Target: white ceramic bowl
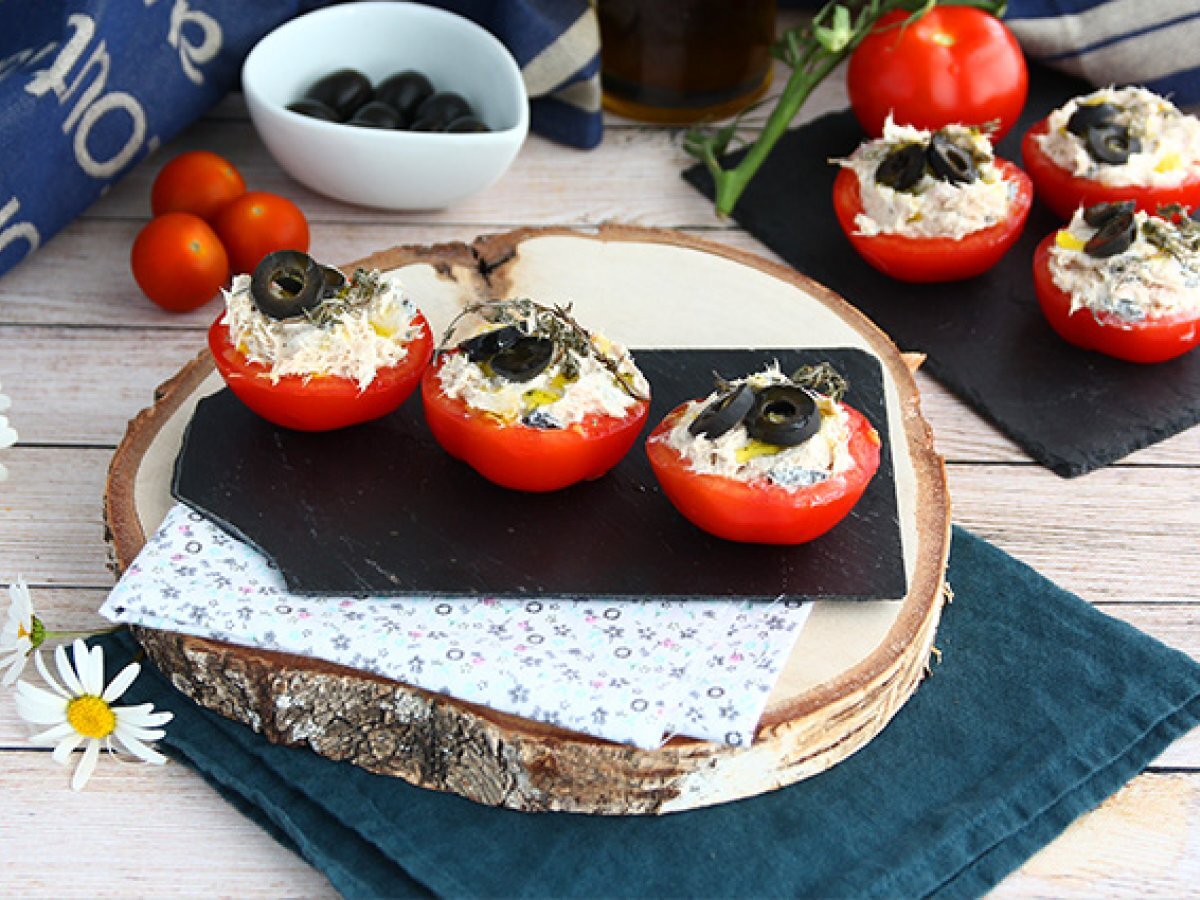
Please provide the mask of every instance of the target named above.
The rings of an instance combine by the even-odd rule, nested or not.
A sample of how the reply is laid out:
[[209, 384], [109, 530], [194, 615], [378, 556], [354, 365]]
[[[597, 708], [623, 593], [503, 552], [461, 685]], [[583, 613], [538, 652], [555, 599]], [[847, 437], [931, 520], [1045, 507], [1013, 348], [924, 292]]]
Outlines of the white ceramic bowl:
[[[435, 209], [448, 206], [493, 184], [510, 167], [528, 131], [528, 102], [520, 71], [509, 51], [485, 29], [464, 18], [434, 7], [402, 2], [361, 2], [328, 7], [291, 20], [264, 37], [247, 56], [241, 76], [249, 114], [267, 149], [285, 171], [315, 191], [350, 203], [395, 210]], [[443, 133], [382, 130], [326, 122], [286, 110], [320, 77], [345, 67], [359, 69], [375, 84], [391, 74], [411, 68], [426, 74], [437, 90], [460, 93], [492, 131], [484, 133]]]

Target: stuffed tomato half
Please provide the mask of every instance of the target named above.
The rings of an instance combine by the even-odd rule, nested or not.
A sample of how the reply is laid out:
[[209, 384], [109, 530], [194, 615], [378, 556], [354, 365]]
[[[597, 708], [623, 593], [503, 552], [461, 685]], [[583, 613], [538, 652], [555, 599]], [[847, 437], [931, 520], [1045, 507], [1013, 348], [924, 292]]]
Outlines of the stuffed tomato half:
[[1177, 109], [1171, 102], [1141, 87], [1107, 88], [1073, 99], [1033, 126], [1022, 139], [1022, 157], [1039, 199], [1065, 221], [1070, 219], [1078, 208], [1113, 202], [1133, 201], [1137, 210], [1155, 214], [1160, 207], [1177, 204], [1193, 209], [1200, 205], [1200, 120]]
[[566, 309], [541, 305], [526, 299], [481, 304], [467, 311], [486, 320], [471, 337], [441, 350], [421, 381], [426, 423], [442, 448], [492, 482], [510, 489], [531, 492], [549, 492], [603, 476], [627, 454], [640, 434], [649, 410], [649, 386], [626, 349], [600, 335], [583, 330]]
[[1043, 314], [1056, 333], [1074, 345], [1135, 363], [1158, 363], [1183, 355], [1200, 343], [1200, 224], [1179, 214], [1165, 217], [1135, 211], [1133, 200], [1120, 203], [1097, 205], [1077, 212], [1069, 225], [1044, 238], [1034, 254], [1035, 289]]
[[994, 266], [1019, 238], [1032, 204], [1032, 186], [1026, 175], [1009, 162], [994, 157], [987, 135], [978, 129], [949, 125], [933, 133], [887, 122], [883, 138], [865, 143], [843, 161], [833, 187], [833, 202], [838, 221], [856, 251], [872, 266], [895, 279], [911, 282], [937, 282], [961, 280], [979, 275]]
[[433, 342], [428, 323], [399, 287], [376, 272], [356, 271], [349, 280], [339, 270], [321, 265], [299, 251], [282, 251], [266, 256], [252, 275], [238, 275], [225, 295], [227, 309], [209, 328], [208, 343], [214, 362], [231, 391], [254, 412], [277, 425], [300, 431], [330, 431], [379, 418], [397, 409], [416, 388], [432, 354]]
[[834, 398], [840, 391], [823, 392], [786, 376], [773, 366], [732, 383], [722, 383], [707, 397], [682, 404], [667, 415], [646, 440], [646, 453], [664, 494], [684, 517], [701, 529], [723, 539], [751, 543], [793, 545], [815, 540], [841, 522], [859, 501], [880, 465], [880, 436], [860, 412]]

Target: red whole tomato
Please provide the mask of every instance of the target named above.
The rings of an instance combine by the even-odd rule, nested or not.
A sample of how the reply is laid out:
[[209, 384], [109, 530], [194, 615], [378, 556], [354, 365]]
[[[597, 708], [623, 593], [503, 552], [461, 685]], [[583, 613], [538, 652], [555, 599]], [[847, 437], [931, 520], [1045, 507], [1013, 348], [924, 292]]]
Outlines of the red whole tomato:
[[269, 376], [269, 367], [251, 361], [232, 344], [228, 327], [222, 323], [223, 314], [209, 327], [208, 340], [210, 352], [227, 385], [239, 399], [258, 415], [277, 425], [298, 431], [328, 431], [377, 419], [394, 411], [412, 394], [429, 362], [433, 346], [431, 331], [425, 318], [418, 311], [414, 320], [417, 330], [404, 358], [394, 366], [379, 369], [373, 381], [363, 390], [353, 379], [337, 376], [284, 376], [274, 383]]
[[909, 25], [902, 24], [910, 13], [897, 11], [884, 15], [851, 55], [847, 73], [849, 97], [856, 117], [869, 137], [880, 137], [889, 112], [897, 122], [931, 130], [953, 123], [981, 126], [994, 121], [1000, 124], [992, 139], [998, 140], [1014, 126], [1024, 106], [1028, 88], [1028, 75], [1024, 57], [1015, 37], [1000, 20], [978, 9], [958, 6], [937, 6]]
[[266, 192], [246, 192], [223, 206], [216, 216], [214, 228], [227, 249], [233, 273], [252, 273], [264, 256], [278, 250], [296, 250], [307, 252], [309, 245], [309, 228], [304, 214], [293, 202], [281, 196]]
[[187, 212], [198, 216], [211, 223], [220, 209], [227, 203], [246, 192], [245, 182], [236, 168], [224, 158], [208, 151], [191, 151], [173, 158], [158, 173], [151, 188], [151, 205], [154, 217], [170, 212]]
[[858, 177], [852, 170], [842, 167], [835, 180], [832, 200], [839, 223], [857, 252], [876, 269], [894, 278], [909, 282], [937, 282], [961, 280], [981, 274], [995, 265], [1019, 238], [1032, 205], [1033, 189], [1029, 178], [1018, 168], [1005, 160], [995, 159], [1004, 180], [1015, 184], [1017, 189], [1007, 218], [997, 224], [958, 238], [942, 237], [911, 237], [894, 234], [863, 235], [858, 233], [855, 218], [863, 209]]
[[665, 495], [685, 518], [703, 530], [723, 539], [741, 542], [769, 544], [801, 544], [822, 536], [846, 517], [862, 495], [880, 465], [880, 441], [877, 432], [857, 410], [843, 405], [849, 417], [850, 437], [849, 450], [854, 462], [852, 469], [811, 486], [788, 488], [765, 481], [747, 482], [723, 476], [694, 472], [686, 460], [664, 440], [686, 407], [685, 403], [668, 414], [646, 441], [646, 455]]
[[1035, 291], [1042, 310], [1049, 324], [1058, 335], [1071, 344], [1131, 362], [1147, 364], [1162, 362], [1184, 354], [1200, 344], [1200, 314], [1163, 316], [1130, 322], [1106, 313], [1083, 308], [1071, 312], [1072, 296], [1055, 284], [1050, 267], [1051, 251], [1057, 236], [1057, 231], [1044, 238], [1035, 252], [1033, 267]]
[[444, 394], [438, 375], [441, 363], [428, 367], [422, 382], [422, 398], [427, 422], [436, 440], [452, 456], [466, 463], [487, 479], [506, 488], [530, 492], [548, 492], [602, 476], [611, 469], [627, 454], [639, 435], [649, 410], [649, 401], [638, 401], [623, 418], [593, 414], [582, 422], [559, 429], [536, 428], [517, 423], [506, 423], [489, 414], [474, 410], [461, 400]]
[[193, 310], [208, 302], [228, 280], [230, 275], [228, 258], [222, 243], [209, 225], [197, 216], [185, 213], [169, 213], [151, 220], [144, 226], [135, 239], [131, 251], [131, 268], [136, 282], [149, 299], [164, 309], [180, 312]]
[[1194, 173], [1173, 187], [1111, 186], [1096, 180], [1074, 175], [1061, 167], [1042, 151], [1038, 138], [1048, 132], [1047, 120], [1042, 119], [1025, 134], [1022, 143], [1022, 156], [1026, 170], [1033, 181], [1037, 198], [1064, 220], [1069, 220], [1079, 206], [1090, 206], [1102, 202], [1135, 201], [1137, 209], [1153, 214], [1157, 213], [1159, 207], [1177, 203], [1191, 209], [1200, 208], [1200, 172]]

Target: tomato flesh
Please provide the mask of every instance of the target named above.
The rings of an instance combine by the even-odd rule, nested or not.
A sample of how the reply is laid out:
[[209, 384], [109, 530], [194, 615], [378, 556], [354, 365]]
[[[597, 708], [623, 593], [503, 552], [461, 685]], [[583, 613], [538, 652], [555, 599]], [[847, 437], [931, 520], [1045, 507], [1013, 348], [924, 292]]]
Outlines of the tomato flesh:
[[677, 407], [654, 429], [646, 443], [647, 457], [665, 495], [683, 516], [699, 528], [718, 537], [736, 542], [790, 545], [808, 542], [825, 534], [846, 517], [862, 495], [880, 465], [880, 442], [877, 432], [857, 410], [843, 405], [849, 417], [850, 436], [849, 451], [854, 463], [851, 469], [812, 486], [787, 488], [764, 481], [746, 482], [718, 475], [698, 473], [691, 469], [686, 459], [666, 443], [666, 437], [686, 408], [686, 404]]
[[1200, 344], [1200, 313], [1143, 319], [1139, 322], [1129, 322], [1112, 315], [1083, 308], [1071, 312], [1071, 295], [1054, 284], [1050, 264], [1056, 233], [1052, 233], [1039, 244], [1033, 259], [1035, 291], [1043, 313], [1053, 330], [1071, 344], [1131, 362], [1146, 364], [1162, 362], [1182, 355]]
[[1000, 140], [1018, 120], [1028, 93], [1028, 72], [1022, 52], [1012, 32], [996, 17], [975, 8], [938, 5], [913, 23], [903, 24], [910, 12], [898, 9], [884, 16], [853, 52], [847, 68], [847, 86], [852, 109], [868, 136], [879, 137], [889, 113], [897, 123], [932, 130], [954, 123], [979, 126], [998, 122], [994, 140]]
[[229, 329], [223, 322], [223, 313], [210, 327], [208, 334], [209, 349], [217, 367], [229, 388], [250, 409], [268, 421], [286, 428], [302, 431], [328, 431], [377, 419], [394, 411], [413, 393], [432, 355], [433, 343], [430, 327], [421, 312], [414, 316], [415, 335], [408, 345], [406, 356], [396, 365], [379, 369], [373, 381], [363, 390], [353, 379], [337, 376], [284, 376], [274, 383], [269, 376], [269, 367], [251, 361], [232, 344]]
[[864, 210], [859, 182], [856, 172], [843, 167], [836, 176], [833, 192], [834, 207], [839, 223], [856, 251], [871, 265], [885, 274], [902, 281], [918, 283], [956, 281], [976, 276], [993, 267], [1016, 242], [1020, 236], [1032, 204], [1033, 191], [1031, 182], [1020, 169], [1005, 160], [997, 159], [996, 163], [1004, 180], [1016, 185], [1016, 194], [1010, 204], [1008, 217], [994, 225], [968, 234], [961, 238], [937, 237], [911, 237], [894, 234], [865, 235], [857, 233], [855, 217]]
[[439, 376], [441, 361], [427, 369], [422, 380], [422, 396], [427, 424], [438, 443], [452, 456], [464, 462], [490, 481], [507, 488], [529, 492], [548, 492], [603, 476], [627, 454], [639, 435], [649, 411], [649, 401], [639, 401], [622, 417], [591, 415], [581, 422], [561, 429], [534, 428], [518, 423], [505, 423], [493, 415], [473, 409], [461, 399], [448, 396], [443, 390]]
[[1160, 206], [1178, 203], [1191, 210], [1200, 206], [1200, 172], [1193, 174], [1174, 187], [1110, 186], [1096, 180], [1075, 175], [1062, 168], [1043, 152], [1037, 139], [1048, 132], [1048, 121], [1043, 119], [1027, 131], [1022, 141], [1022, 156], [1025, 168], [1033, 182], [1038, 199], [1066, 222], [1080, 206], [1089, 206], [1103, 202], [1134, 201], [1137, 209], [1155, 215]]

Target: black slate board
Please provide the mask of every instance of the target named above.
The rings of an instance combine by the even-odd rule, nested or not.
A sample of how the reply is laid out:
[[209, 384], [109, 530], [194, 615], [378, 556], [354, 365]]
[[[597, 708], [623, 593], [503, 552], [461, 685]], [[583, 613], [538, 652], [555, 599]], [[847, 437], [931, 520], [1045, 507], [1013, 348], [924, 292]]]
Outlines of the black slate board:
[[[837, 225], [830, 197], [837, 168], [827, 160], [848, 155], [864, 138], [851, 112], [831, 114], [792, 131], [781, 140], [735, 208], [735, 219], [792, 265], [843, 296], [878, 324], [903, 349], [928, 353], [927, 370], [1044, 465], [1069, 478], [1106, 465], [1200, 422], [1200, 351], [1153, 367], [1128, 363], [1067, 345], [1045, 324], [1032, 285], [1032, 256], [1037, 243], [1060, 224], [1053, 214], [1036, 202], [1020, 241], [994, 269], [977, 279], [945, 285], [910, 285], [887, 278], [862, 261]], [[1092, 89], [1079, 80], [1043, 69], [1032, 70], [1030, 95], [1021, 121], [998, 146], [998, 156], [1018, 161], [1020, 139], [1029, 126], [1069, 98]], [[699, 165], [683, 173], [686, 180], [711, 198], [711, 177]]]
[[[879, 472], [849, 518], [814, 543], [788, 548], [738, 544], [715, 539], [687, 523], [661, 494], [640, 444], [606, 477], [550, 494], [525, 494], [496, 487], [442, 451], [428, 431], [416, 396], [390, 417], [324, 435], [288, 431], [261, 420], [225, 390], [199, 402], [176, 462], [173, 495], [256, 547], [276, 563], [294, 593], [359, 596], [438, 596], [797, 599], [803, 597], [864, 599], [906, 595], [891, 449], [885, 439]], [[679, 403], [710, 390], [713, 370], [734, 378], [777, 358], [785, 370], [829, 359], [851, 382], [846, 401], [860, 410], [883, 436], [888, 433], [881, 370], [876, 358], [858, 350], [638, 350], [637, 362], [652, 385], [651, 425]]]

